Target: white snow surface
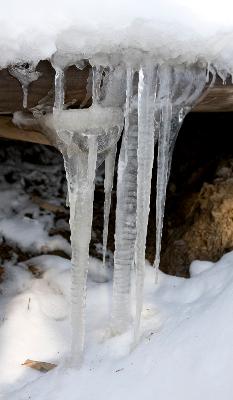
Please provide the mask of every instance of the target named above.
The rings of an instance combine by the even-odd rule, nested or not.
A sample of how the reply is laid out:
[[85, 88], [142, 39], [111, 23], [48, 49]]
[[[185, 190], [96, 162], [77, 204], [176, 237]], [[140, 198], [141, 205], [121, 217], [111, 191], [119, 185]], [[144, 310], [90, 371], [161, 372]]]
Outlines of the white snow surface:
[[[142, 321], [141, 337], [138, 347], [131, 353], [132, 334], [130, 330], [121, 336], [109, 337], [107, 330], [109, 319], [109, 299], [111, 295], [111, 279], [97, 284], [94, 277], [98, 268], [101, 272], [101, 263], [92, 258], [88, 282], [86, 350], [84, 363], [80, 370], [66, 368], [66, 358], [69, 349], [70, 335], [69, 313], [70, 289], [70, 262], [57, 256], [43, 255], [17, 265], [5, 264], [6, 272], [1, 291], [0, 314], [0, 390], [2, 399], [13, 400], [37, 399], [44, 400], [91, 400], [98, 397], [104, 400], [127, 399], [168, 400], [172, 399], [189, 400], [231, 400], [233, 387], [232, 379], [233, 357], [233, 251], [214, 264], [196, 261], [192, 266], [190, 279], [168, 276], [160, 272], [158, 286], [154, 286], [154, 270], [148, 263], [146, 268], [145, 299]], [[52, 371], [44, 374], [21, 365], [27, 358], [42, 361], [53, 362], [59, 365]], [[36, 266], [44, 274], [39, 279], [34, 277], [27, 268], [28, 264]]]
[[156, 55], [156, 59], [173, 59], [180, 58], [191, 62], [198, 57], [222, 65], [231, 65], [233, 49], [233, 21], [232, 17], [233, 5], [232, 0], [222, 0], [221, 3], [213, 0], [146, 0], [142, 1], [136, 0], [91, 0], [87, 1], [79, 0], [41, 0], [37, 3], [27, 0], [10, 0], [1, 4], [0, 22], [1, 26], [0, 37], [0, 66], [22, 61], [34, 61], [49, 58], [58, 50], [62, 52], [80, 53], [88, 58], [92, 55], [100, 52], [109, 53], [119, 53], [133, 49], [152, 52]]

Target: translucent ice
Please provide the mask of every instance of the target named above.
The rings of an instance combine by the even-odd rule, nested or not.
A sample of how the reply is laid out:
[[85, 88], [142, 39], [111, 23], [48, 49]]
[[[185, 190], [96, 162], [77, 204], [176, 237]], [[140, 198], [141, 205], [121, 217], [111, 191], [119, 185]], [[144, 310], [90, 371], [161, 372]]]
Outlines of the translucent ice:
[[[177, 136], [184, 118], [203, 93], [206, 83], [206, 66], [197, 63], [192, 65], [163, 63], [157, 64], [147, 55], [132, 51], [127, 60], [119, 60], [119, 55], [105, 56], [99, 55], [90, 60], [93, 74], [89, 76], [88, 85], [92, 87], [92, 107], [85, 109], [68, 109], [65, 100], [64, 84], [67, 65], [73, 64], [81, 69], [85, 63], [76, 61], [72, 55], [66, 60], [58, 54], [52, 59], [55, 72], [55, 98], [53, 112], [44, 116], [42, 112], [35, 114], [40, 128], [54, 141], [63, 154], [68, 186], [68, 194], [70, 209], [71, 243], [72, 247], [72, 285], [71, 308], [72, 339], [70, 361], [71, 365], [79, 365], [82, 359], [85, 333], [85, 316], [86, 284], [88, 268], [93, 209], [95, 168], [105, 161], [104, 202], [103, 258], [105, 264], [109, 217], [117, 146], [123, 127], [123, 105], [125, 105], [125, 127], [122, 139], [118, 165], [116, 218], [113, 289], [111, 319], [111, 334], [119, 334], [128, 329], [132, 320], [132, 310], [131, 295], [133, 266], [135, 266], [136, 277], [135, 294], [134, 345], [138, 342], [143, 301], [145, 266], [145, 252], [151, 190], [151, 180], [154, 157], [154, 146], [158, 142], [156, 212], [156, 248], [155, 267], [159, 268], [166, 190], [170, 172], [172, 156]], [[20, 122], [21, 116], [17, 115], [14, 120]], [[115, 59], [114, 67], [109, 61]], [[29, 125], [28, 119], [24, 118], [25, 124]], [[210, 64], [208, 69], [212, 72]]]
[[154, 264], [157, 272], [160, 262], [161, 243], [163, 224], [164, 212], [166, 196], [166, 190], [170, 172], [173, 151], [179, 130], [185, 116], [195, 104], [204, 90], [206, 83], [206, 69], [197, 64], [190, 66], [184, 64], [176, 66], [161, 65], [158, 69], [158, 86], [156, 100], [156, 124], [158, 132], [158, 149], [157, 172], [157, 185], [156, 208], [156, 255]]
[[106, 89], [102, 76], [103, 68], [98, 66], [93, 68], [93, 104], [89, 109], [73, 110], [64, 110], [64, 71], [55, 65], [56, 72], [55, 79], [55, 94], [54, 113], [44, 118], [44, 125], [49, 132], [55, 130], [57, 137], [57, 144], [63, 155], [65, 165], [68, 187], [70, 210], [71, 243], [72, 249], [72, 264], [71, 315], [72, 337], [70, 360], [70, 365], [79, 366], [82, 360], [85, 334], [85, 317], [86, 287], [89, 259], [89, 245], [91, 238], [91, 233], [93, 210], [94, 187], [95, 173], [97, 161], [101, 163], [106, 157], [105, 198], [105, 222], [104, 241], [106, 247], [107, 237], [107, 231], [115, 160], [116, 144], [121, 134], [123, 117], [120, 107], [101, 107], [101, 88]]
[[157, 68], [150, 62], [142, 64], [139, 71], [138, 96], [138, 163], [137, 186], [137, 214], [136, 227], [137, 231], [135, 251], [136, 279], [136, 311], [134, 333], [134, 341], [136, 342], [138, 338], [141, 314], [143, 302], [143, 295], [145, 268], [145, 253], [147, 230], [150, 201], [152, 171], [154, 156], [155, 130], [154, 119], [155, 107]]
[[27, 108], [28, 92], [28, 88], [31, 83], [32, 82], [38, 79], [41, 74], [40, 72], [36, 71], [36, 65], [28, 63], [24, 63], [26, 64], [19, 64], [8, 67], [9, 73], [13, 76], [18, 79], [21, 84], [23, 93], [23, 108]]
[[116, 221], [114, 267], [113, 296], [113, 302], [111, 320], [111, 326], [113, 334], [120, 333], [124, 331], [128, 326], [130, 321], [131, 305], [130, 297], [131, 281], [131, 271], [134, 260], [134, 253], [136, 234], [136, 202], [137, 180], [137, 153], [138, 133], [137, 94], [134, 93], [134, 72], [133, 68], [129, 66], [127, 70], [126, 105], [125, 114], [125, 128], [120, 153], [118, 165], [117, 196]]
[[114, 173], [115, 169], [116, 147], [115, 145], [108, 153], [105, 159], [105, 169], [104, 190], [105, 197], [104, 204], [104, 219], [103, 240], [103, 264], [105, 267], [106, 255], [107, 245], [108, 233], [109, 217], [111, 205], [111, 199], [113, 183]]

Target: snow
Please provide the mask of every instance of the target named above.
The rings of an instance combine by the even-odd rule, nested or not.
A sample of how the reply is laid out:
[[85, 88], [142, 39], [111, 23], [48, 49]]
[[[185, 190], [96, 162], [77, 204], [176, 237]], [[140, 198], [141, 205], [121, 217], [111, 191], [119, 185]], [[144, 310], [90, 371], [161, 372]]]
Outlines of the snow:
[[[109, 399], [109, 390], [113, 391], [112, 399], [124, 396], [125, 392], [136, 399], [145, 395], [145, 388], [149, 388], [147, 398], [186, 398], [197, 398], [197, 389], [203, 397], [219, 398], [222, 389], [219, 374], [223, 379], [222, 366], [230, 372], [231, 362], [225, 346], [232, 343], [232, 315], [230, 301], [232, 286], [232, 252], [214, 265], [193, 263], [190, 281], [165, 276], [159, 272], [159, 284], [154, 288], [153, 269], [149, 266], [145, 267], [145, 251], [155, 144], [158, 138], [158, 151], [156, 263], [158, 268], [160, 251], [166, 188], [170, 170], [172, 152], [182, 119], [199, 98], [206, 83], [206, 69], [216, 67], [225, 81], [226, 72], [232, 72], [232, 47], [233, 23], [211, 3], [211, 11], [200, 3], [198, 9], [192, 0], [187, 4], [182, 0], [146, 1], [135, 4], [132, 0], [113, 2], [91, 0], [87, 3], [71, 0], [46, 2], [42, 0], [35, 10], [35, 5], [26, 0], [11, 0], [2, 6], [0, 43], [1, 47], [0, 66], [21, 63], [10, 68], [10, 73], [20, 80], [24, 94], [23, 107], [27, 107], [27, 90], [30, 83], [39, 77], [34, 67], [40, 59], [49, 58], [55, 70], [55, 98], [53, 115], [35, 114], [36, 123], [46, 134], [54, 139], [64, 158], [69, 196], [72, 257], [71, 264], [50, 256], [30, 260], [41, 272], [38, 278], [32, 276], [27, 262], [12, 266], [11, 262], [4, 262], [6, 277], [3, 283], [2, 323], [0, 335], [4, 344], [2, 367], [10, 363], [8, 369], [0, 374], [6, 396], [19, 399], [26, 396], [36, 398], [60, 398], [94, 398], [98, 385], [111, 384], [101, 397]], [[106, 159], [105, 190], [105, 223], [103, 248], [106, 253], [107, 231], [116, 147], [122, 131], [124, 105], [125, 109], [126, 128], [120, 155], [118, 186], [119, 191], [116, 227], [116, 245], [112, 311], [110, 312], [111, 285], [104, 265], [99, 278], [96, 266], [89, 271], [87, 309], [86, 300], [96, 167]], [[31, 253], [48, 252], [58, 248], [68, 253], [70, 248], [66, 240], [58, 236], [49, 237], [46, 228], [50, 218], [40, 221], [25, 215], [4, 215], [4, 208], [0, 220], [0, 232], [7, 241]], [[81, 69], [87, 59], [93, 68], [92, 106], [87, 109], [67, 110], [64, 103], [65, 69], [69, 64]], [[30, 358], [45, 357], [60, 364], [58, 368], [43, 378], [19, 365], [20, 358], [26, 356], [25, 352], [31, 352]], [[73, 366], [80, 366], [78, 389], [74, 390], [73, 382], [77, 379], [77, 372], [72, 370]], [[15, 380], [14, 389], [8, 387], [10, 369]], [[230, 387], [227, 380], [224, 385], [224, 397], [228, 399]], [[225, 0], [225, 4], [228, 15], [233, 7]], [[206, 390], [206, 378], [213, 384]], [[136, 159], [135, 130], [138, 134]], [[84, 344], [86, 348], [84, 363], [82, 367]], [[135, 262], [136, 278], [131, 272]], [[119, 210], [123, 201], [133, 202], [125, 205]], [[132, 354], [132, 344], [139, 344]], [[113, 317], [109, 326], [109, 313]], [[12, 335], [18, 325], [17, 335]], [[18, 122], [24, 120], [18, 114]], [[131, 290], [135, 292], [131, 302]], [[88, 385], [90, 375], [92, 384]]]
[[13, 243], [21, 248], [26, 251], [38, 252], [42, 251], [47, 252], [55, 250], [58, 248], [68, 254], [71, 254], [70, 246], [67, 241], [59, 236], [54, 236], [50, 238], [47, 233], [45, 229], [44, 224], [39, 221], [33, 220], [31, 218], [23, 217], [14, 217], [10, 218], [4, 218], [0, 220], [0, 234], [4, 236], [7, 240]]
[[[109, 298], [111, 294], [111, 281], [96, 284], [90, 272], [88, 280], [86, 351], [83, 367], [79, 370], [66, 368], [66, 358], [69, 353], [69, 341], [70, 333], [69, 312], [71, 268], [70, 262], [55, 256], [41, 256], [15, 266], [6, 265], [6, 277], [3, 282], [0, 309], [0, 337], [1, 341], [0, 364], [1, 395], [3, 399], [63, 400], [67, 397], [71, 400], [92, 399], [100, 396], [103, 400], [124, 398], [137, 400], [143, 397], [149, 399], [168, 400], [172, 398], [183, 400], [188, 398], [192, 400], [209, 398], [228, 400], [232, 399], [233, 335], [233, 318], [232, 301], [233, 279], [233, 252], [229, 252], [216, 263], [209, 264], [206, 270], [206, 262], [196, 261], [192, 269], [203, 270], [201, 274], [195, 274], [189, 279], [168, 276], [159, 272], [159, 286], [153, 286], [154, 269], [147, 263], [146, 268], [145, 301], [142, 317], [142, 330], [139, 345], [133, 352], [130, 351], [131, 339], [131, 330], [117, 337], [108, 337], [107, 330], [109, 319]], [[46, 375], [21, 365], [27, 358], [57, 363], [58, 367]], [[42, 278], [35, 278], [27, 268], [30, 263], [36, 265], [43, 273]], [[101, 263], [91, 258], [91, 263], [101, 270]]]
[[36, 61], [49, 58], [57, 51], [76, 54], [84, 54], [86, 59], [98, 53], [115, 53], [128, 52], [130, 48], [141, 51], [150, 51], [155, 54], [157, 59], [175, 59], [179, 56], [187, 61], [194, 61], [198, 58], [203, 58], [207, 61], [216, 62], [221, 65], [228, 64], [231, 68], [233, 23], [231, 16], [233, 6], [231, 0], [224, 0], [220, 3], [212, 0], [207, 0], [203, 2], [195, 0], [148, 0], [142, 1], [126, 0], [110, 1], [104, 0], [84, 2], [80, 0], [49, 0], [51, 1], [41, 0], [36, 5], [28, 0], [10, 0], [2, 5], [0, 20], [1, 27], [0, 40], [1, 53], [0, 64], [2, 66], [19, 61]]
[[[10, 243], [32, 254], [43, 252], [47, 253], [59, 249], [65, 252], [66, 254], [71, 255], [71, 251], [70, 244], [63, 238], [61, 236], [55, 235], [51, 237], [48, 234], [48, 229], [51, 224], [51, 219], [47, 215], [39, 218], [39, 211], [37, 206], [31, 203], [29, 197], [24, 194], [20, 193], [19, 185], [15, 184], [15, 188], [11, 189], [12, 185], [1, 186], [2, 188], [0, 210], [0, 236], [5, 238]], [[31, 212], [35, 219], [33, 219], [24, 215]]]

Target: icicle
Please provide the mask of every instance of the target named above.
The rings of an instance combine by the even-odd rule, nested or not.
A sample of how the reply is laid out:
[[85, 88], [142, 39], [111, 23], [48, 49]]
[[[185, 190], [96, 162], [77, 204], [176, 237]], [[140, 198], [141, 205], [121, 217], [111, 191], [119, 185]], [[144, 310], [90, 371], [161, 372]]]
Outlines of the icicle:
[[105, 170], [104, 191], [105, 195], [104, 208], [104, 219], [103, 240], [103, 264], [105, 267], [107, 245], [108, 233], [109, 217], [111, 205], [111, 199], [113, 183], [114, 174], [115, 166], [116, 150], [116, 146], [114, 146], [109, 152], [106, 157], [105, 162]]
[[102, 81], [103, 67], [101, 66], [93, 66], [92, 71], [92, 101], [93, 105], [97, 104], [100, 100], [101, 92], [101, 85]]
[[136, 311], [134, 331], [134, 345], [137, 343], [139, 335], [139, 331], [143, 300], [144, 281], [145, 269], [145, 250], [149, 210], [151, 186], [151, 180], [154, 156], [155, 128], [154, 123], [156, 79], [156, 69], [151, 62], [141, 66], [139, 73], [138, 96], [138, 163], [137, 186], [137, 214], [136, 225], [137, 231], [135, 251], [136, 279]]
[[26, 85], [22, 85], [23, 95], [23, 108], [27, 108], [28, 98], [28, 86]]
[[67, 189], [66, 198], [66, 203], [65, 201], [66, 207], [70, 207], [69, 196], [69, 192]]
[[[72, 283], [71, 290], [71, 327], [72, 337], [70, 357], [70, 364], [74, 366], [79, 366], [82, 362], [84, 344], [85, 328], [85, 316], [86, 286], [89, 258], [89, 245], [91, 238], [91, 233], [93, 210], [94, 186], [95, 173], [97, 156], [97, 136], [81, 134], [82, 138], [86, 137], [87, 151], [81, 151], [77, 146], [73, 140], [73, 132], [69, 132], [70, 139], [64, 143], [64, 129], [59, 127], [57, 133], [60, 140], [60, 148], [63, 154], [68, 186], [68, 197], [70, 208], [70, 219], [71, 235], [72, 257], [71, 263], [72, 267], [71, 279]], [[55, 78], [55, 93], [54, 112], [57, 119], [64, 106], [64, 71], [60, 68], [55, 66], [56, 73]]]
[[94, 182], [97, 159], [100, 164], [107, 156], [106, 165], [107, 169], [105, 187], [106, 200], [105, 209], [105, 241], [107, 241], [107, 229], [111, 197], [111, 190], [114, 171], [114, 164], [116, 149], [116, 145], [122, 131], [123, 115], [120, 107], [102, 107], [102, 67], [93, 67], [93, 105], [89, 109], [77, 110], [64, 110], [64, 70], [54, 63], [54, 67], [56, 71], [55, 84], [55, 99], [53, 116], [45, 116], [42, 120], [43, 125], [50, 133], [55, 128], [58, 145], [63, 155], [67, 178], [70, 209], [71, 242], [72, 250], [72, 268], [71, 277], [72, 281], [71, 296], [71, 311], [72, 339], [70, 359], [70, 365], [79, 366], [82, 361], [85, 331], [85, 316], [86, 286], [89, 258], [89, 245], [91, 238], [91, 232], [93, 212]]
[[80, 107], [81, 109], [86, 107], [89, 101], [91, 100], [92, 96], [92, 88], [93, 76], [93, 72], [90, 68], [87, 80], [86, 90], [86, 94], [85, 97], [80, 105]]
[[64, 107], [64, 70], [58, 66], [54, 66], [55, 70], [55, 90], [54, 109], [57, 110], [62, 110]]
[[118, 165], [117, 196], [116, 220], [114, 267], [113, 294], [111, 320], [111, 329], [113, 334], [121, 333], [126, 330], [130, 322], [131, 306], [130, 298], [131, 282], [131, 270], [134, 260], [134, 253], [136, 234], [136, 201], [137, 179], [137, 138], [138, 122], [136, 97], [133, 92], [133, 88], [134, 72], [130, 65], [127, 70], [126, 106], [125, 113], [125, 129], [122, 141]]
[[23, 93], [23, 108], [27, 108], [28, 98], [28, 88], [31, 83], [32, 82], [38, 79], [41, 74], [41, 73], [36, 71], [35, 68], [36, 68], [34, 64], [25, 63], [27, 64], [25, 64], [20, 65], [20, 64], [12, 66], [9, 67], [8, 70], [11, 75], [18, 79], [21, 84], [22, 89]]
[[74, 187], [73, 193], [70, 193], [70, 216], [71, 234], [72, 256], [72, 263], [71, 314], [72, 333], [71, 356], [70, 364], [78, 367], [82, 361], [84, 344], [85, 326], [85, 313], [86, 291], [86, 284], [89, 260], [89, 245], [91, 238], [91, 231], [93, 211], [94, 182], [97, 154], [97, 137], [89, 135], [88, 140], [88, 145], [89, 149], [88, 154], [79, 152], [73, 156], [75, 162], [76, 176], [73, 176], [73, 171], [67, 168], [67, 175], [71, 192]]
[[[161, 241], [163, 225], [164, 210], [165, 206], [166, 195], [166, 191], [169, 174], [170, 167], [171, 163], [171, 158], [170, 145], [171, 141], [170, 134], [171, 130], [172, 114], [172, 105], [169, 100], [162, 106], [161, 115], [161, 127], [159, 132], [158, 145], [157, 178], [157, 185], [156, 208], [156, 254], [155, 261], [154, 265], [156, 269], [156, 281], [157, 279], [157, 272], [159, 265], [160, 259], [161, 245]], [[175, 139], [172, 144], [172, 148], [174, 147]]]
[[206, 75], [205, 68], [196, 66], [181, 66], [173, 67], [164, 65], [160, 67], [158, 74], [159, 88], [157, 102], [157, 124], [159, 133], [158, 142], [157, 180], [156, 213], [156, 253], [154, 265], [156, 269], [156, 282], [158, 277], [158, 270], [160, 261], [161, 243], [166, 195], [167, 185], [170, 173], [172, 157], [174, 148], [178, 133], [184, 118], [199, 98], [203, 91], [206, 83]]
[[211, 66], [209, 61], [207, 64], [207, 70], [206, 79], [206, 83], [209, 83], [210, 77], [210, 73], [211, 71], [210, 70]]

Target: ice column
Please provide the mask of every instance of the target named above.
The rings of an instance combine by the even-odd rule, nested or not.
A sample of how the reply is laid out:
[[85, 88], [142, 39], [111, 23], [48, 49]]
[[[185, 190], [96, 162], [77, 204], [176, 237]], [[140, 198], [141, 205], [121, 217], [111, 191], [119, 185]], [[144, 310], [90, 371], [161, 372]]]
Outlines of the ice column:
[[134, 260], [134, 253], [136, 234], [136, 203], [137, 181], [137, 162], [138, 126], [137, 103], [137, 94], [134, 93], [134, 82], [135, 78], [134, 69], [128, 65], [127, 72], [126, 103], [125, 112], [125, 128], [120, 153], [118, 165], [117, 196], [116, 219], [115, 245], [114, 264], [113, 299], [111, 321], [112, 334], [122, 333], [128, 326], [130, 321], [131, 307], [131, 299], [130, 295], [131, 285], [131, 271]]

